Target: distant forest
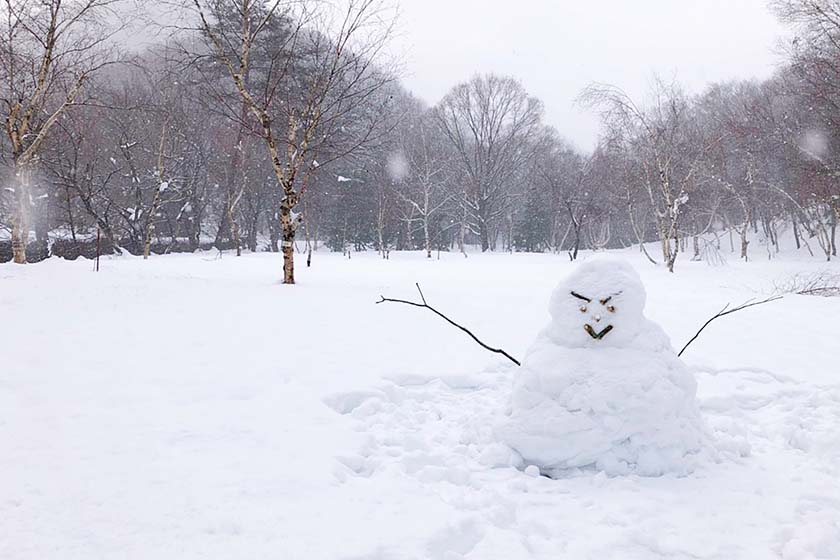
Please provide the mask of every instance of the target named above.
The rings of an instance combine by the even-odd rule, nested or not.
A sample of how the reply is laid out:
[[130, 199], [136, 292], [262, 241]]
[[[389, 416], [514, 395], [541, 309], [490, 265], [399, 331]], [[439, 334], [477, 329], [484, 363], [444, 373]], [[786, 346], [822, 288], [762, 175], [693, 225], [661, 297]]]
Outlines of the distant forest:
[[[391, 8], [378, 0], [350, 0], [341, 14], [309, 0], [164, 0], [142, 3], [157, 7], [154, 18], [144, 18], [130, 0], [7, 0], [0, 8], [0, 104], [3, 132], [0, 148], [0, 261], [35, 262], [53, 254], [69, 258], [123, 250], [139, 255], [205, 249], [282, 252], [286, 282], [294, 282], [294, 255], [324, 248], [344, 252], [377, 250], [386, 258], [390, 250], [463, 251], [474, 245], [485, 251], [565, 252], [574, 260], [580, 250], [638, 246], [650, 260], [673, 269], [681, 252], [688, 259], [714, 259], [723, 250], [747, 260], [778, 252], [780, 234], [788, 232], [798, 248], [826, 261], [837, 254], [836, 228], [840, 210], [840, 2], [833, 0], [788, 0], [772, 2], [772, 9], [792, 31], [785, 62], [769, 80], [718, 83], [693, 96], [676, 83], [657, 79], [646, 97], [634, 100], [617, 85], [593, 84], [581, 92], [578, 102], [603, 116], [598, 144], [589, 154], [574, 148], [543, 117], [543, 104], [513, 78], [496, 75], [465, 76], [436, 106], [426, 106], [401, 84], [396, 64], [385, 54], [396, 23]], [[140, 53], [119, 47], [127, 33], [160, 39]], [[767, 242], [760, 254], [749, 242], [759, 236]]]

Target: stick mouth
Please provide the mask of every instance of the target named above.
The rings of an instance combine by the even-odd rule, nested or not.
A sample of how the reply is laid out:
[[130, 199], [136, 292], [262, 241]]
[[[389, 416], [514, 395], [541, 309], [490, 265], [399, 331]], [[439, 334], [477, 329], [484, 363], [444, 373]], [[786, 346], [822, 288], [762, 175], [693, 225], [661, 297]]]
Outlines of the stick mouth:
[[608, 325], [603, 329], [599, 332], [596, 332], [591, 325], [585, 323], [584, 329], [593, 339], [598, 340], [602, 339], [607, 334], [613, 329], [613, 325]]

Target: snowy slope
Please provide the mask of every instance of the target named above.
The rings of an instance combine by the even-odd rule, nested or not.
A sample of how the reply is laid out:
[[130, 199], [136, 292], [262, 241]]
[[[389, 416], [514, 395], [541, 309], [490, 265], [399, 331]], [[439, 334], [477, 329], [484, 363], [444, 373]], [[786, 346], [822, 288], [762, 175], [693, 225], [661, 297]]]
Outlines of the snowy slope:
[[[840, 298], [793, 296], [716, 321], [683, 356], [697, 378], [700, 409], [707, 423], [732, 451], [728, 459], [707, 465], [686, 477], [611, 477], [584, 471], [554, 481], [506, 467], [506, 451], [493, 439], [492, 426], [507, 404], [516, 367], [482, 350], [428, 312], [402, 306], [374, 304], [379, 295], [414, 298], [413, 283], [419, 280], [429, 301], [476, 330], [481, 337], [521, 357], [548, 319], [547, 304], [551, 290], [571, 268], [565, 255], [443, 255], [441, 260], [425, 261], [419, 254], [393, 254], [388, 262], [369, 255], [316, 255], [313, 269], [299, 268], [299, 286], [278, 285], [281, 263], [276, 256], [172, 255], [147, 261], [126, 257], [105, 261], [97, 275], [86, 260], [0, 268], [0, 559], [179, 558], [421, 559], [636, 558], [840, 558], [840, 381], [837, 354]], [[797, 258], [714, 267], [680, 260], [674, 276], [644, 263], [634, 250], [627, 253], [647, 286], [647, 316], [662, 325], [677, 348], [721, 306], [762, 295], [793, 273], [837, 268], [837, 264]]]

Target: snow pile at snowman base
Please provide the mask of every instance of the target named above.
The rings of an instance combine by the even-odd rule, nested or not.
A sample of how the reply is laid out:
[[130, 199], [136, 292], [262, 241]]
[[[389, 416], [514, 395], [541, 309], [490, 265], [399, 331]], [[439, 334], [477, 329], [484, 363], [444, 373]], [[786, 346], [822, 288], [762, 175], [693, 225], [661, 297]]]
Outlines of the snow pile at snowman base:
[[509, 418], [497, 428], [497, 436], [520, 455], [525, 465], [537, 465], [545, 472], [574, 468], [595, 468], [612, 475], [633, 474], [650, 476], [689, 473], [697, 460], [714, 452], [710, 437], [697, 409], [695, 380], [673, 350], [663, 330], [644, 316], [645, 290], [634, 268], [622, 261], [602, 259], [584, 263], [555, 289], [550, 304], [551, 321], [532, 345], [515, 380]]

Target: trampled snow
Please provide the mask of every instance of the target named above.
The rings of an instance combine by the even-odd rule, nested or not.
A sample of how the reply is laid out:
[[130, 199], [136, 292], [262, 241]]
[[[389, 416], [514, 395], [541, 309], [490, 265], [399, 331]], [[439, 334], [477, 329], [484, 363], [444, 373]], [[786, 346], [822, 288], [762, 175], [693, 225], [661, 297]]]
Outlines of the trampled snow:
[[[287, 558], [359, 560], [436, 559], [790, 559], [840, 559], [840, 393], [835, 325], [840, 324], [840, 299], [792, 295], [715, 321], [681, 358], [697, 383], [697, 406], [723, 457], [697, 463], [691, 472], [644, 477], [570, 468], [553, 479], [515, 467], [510, 449], [498, 441], [493, 427], [506, 418], [515, 380], [524, 370], [481, 348], [425, 310], [393, 304], [374, 305], [380, 295], [412, 299], [419, 281], [429, 302], [474, 330], [479, 337], [522, 359], [550, 317], [546, 310], [551, 292], [574, 268], [565, 255], [441, 255], [441, 261], [395, 252], [387, 262], [371, 254], [315, 254], [312, 268], [298, 267], [298, 286], [280, 286], [282, 260], [270, 254], [215, 258], [215, 253], [103, 259], [99, 274], [86, 260], [0, 267], [0, 558], [7, 560], [118, 558]], [[837, 264], [799, 256], [714, 267], [681, 259], [673, 275], [647, 264], [636, 250], [621, 253], [640, 274], [648, 295], [644, 313], [679, 347], [723, 305], [766, 295], [794, 274], [837, 269]]]

